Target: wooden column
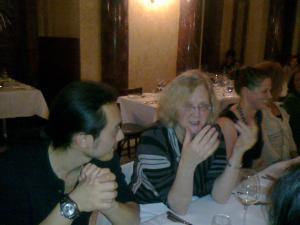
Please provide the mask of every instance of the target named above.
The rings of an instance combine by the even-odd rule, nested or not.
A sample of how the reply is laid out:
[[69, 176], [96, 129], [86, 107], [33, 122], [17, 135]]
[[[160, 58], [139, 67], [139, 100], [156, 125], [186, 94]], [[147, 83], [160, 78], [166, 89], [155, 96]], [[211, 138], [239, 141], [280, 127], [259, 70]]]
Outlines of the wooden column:
[[221, 64], [220, 59], [220, 53], [221, 33], [223, 14], [224, 0], [207, 0], [205, 4], [205, 21], [203, 31], [203, 43], [202, 56], [202, 60], [201, 65], [202, 63], [203, 68], [211, 72], [219, 71], [219, 65]]
[[36, 0], [25, 0], [21, 1], [15, 0], [1, 0], [0, 7], [2, 17], [0, 25], [2, 27], [0, 30], [0, 74], [4, 68], [6, 69], [10, 76], [14, 78], [32, 85], [37, 85], [37, 78], [38, 62], [37, 49], [38, 45], [37, 38], [37, 4]]
[[101, 0], [101, 35], [102, 73], [102, 81], [113, 86], [118, 89], [128, 88], [128, 0]]
[[191, 0], [189, 1], [185, 0], [181, 0], [180, 5], [180, 9], [179, 32], [178, 44], [177, 57], [177, 74], [178, 74], [189, 69], [194, 69], [199, 67], [200, 42], [201, 26], [201, 0]]
[[236, 57], [238, 61], [242, 64], [244, 63], [245, 50], [246, 44], [247, 34], [247, 30], [249, 6], [249, 0], [234, 0], [234, 4], [233, 15], [232, 23], [230, 48], [235, 50], [236, 52]]
[[292, 48], [293, 34], [295, 24], [296, 16], [297, 0], [288, 0], [284, 1], [280, 0], [271, 0], [270, 5], [270, 9], [268, 23], [268, 27], [265, 54], [265, 58], [269, 59], [278, 60], [276, 61], [284, 62], [290, 57]]

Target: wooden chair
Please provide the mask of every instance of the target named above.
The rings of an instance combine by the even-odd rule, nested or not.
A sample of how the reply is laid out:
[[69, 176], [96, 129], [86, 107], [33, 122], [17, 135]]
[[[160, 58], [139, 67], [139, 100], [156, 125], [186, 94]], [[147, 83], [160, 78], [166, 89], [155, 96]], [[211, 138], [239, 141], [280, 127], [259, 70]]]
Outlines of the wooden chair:
[[143, 92], [143, 88], [141, 87], [136, 87], [138, 88], [125, 89], [121, 89], [119, 92], [119, 96], [131, 95], [132, 94], [141, 95]]
[[[136, 150], [140, 136], [144, 130], [146, 128], [143, 126], [138, 124], [132, 123], [123, 123], [122, 125], [121, 123], [121, 128], [124, 135], [124, 139], [119, 142], [117, 151], [120, 157], [122, 156], [122, 152], [126, 150], [127, 151], [127, 155], [130, 159], [131, 157], [131, 150], [132, 148], [135, 154]], [[119, 91], [119, 95], [121, 96], [133, 94], [140, 95], [144, 92], [143, 91], [142, 87], [138, 87], [138, 88], [127, 89], [123, 89]]]

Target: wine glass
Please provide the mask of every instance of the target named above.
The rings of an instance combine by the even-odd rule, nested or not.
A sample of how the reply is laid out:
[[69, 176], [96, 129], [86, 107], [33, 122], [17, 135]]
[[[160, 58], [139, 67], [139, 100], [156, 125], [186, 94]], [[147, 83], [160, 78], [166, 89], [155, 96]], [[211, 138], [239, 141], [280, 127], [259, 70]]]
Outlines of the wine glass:
[[241, 181], [239, 185], [238, 185], [236, 193], [238, 198], [243, 205], [244, 205], [243, 224], [244, 225], [246, 225], [246, 218], [247, 210], [249, 206], [254, 204], [259, 200], [260, 196], [260, 183], [259, 176], [257, 175], [255, 170], [249, 169], [243, 169], [245, 170], [241, 170], [241, 175], [240, 173]]
[[217, 214], [213, 216], [211, 225], [231, 225], [231, 223], [230, 216], [223, 214]]

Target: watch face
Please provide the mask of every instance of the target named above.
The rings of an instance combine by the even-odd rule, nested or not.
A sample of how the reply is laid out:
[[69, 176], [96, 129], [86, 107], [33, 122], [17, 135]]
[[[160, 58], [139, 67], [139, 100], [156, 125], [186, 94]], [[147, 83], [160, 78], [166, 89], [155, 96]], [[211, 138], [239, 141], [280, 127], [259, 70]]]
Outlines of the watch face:
[[61, 215], [68, 219], [74, 219], [78, 217], [80, 213], [77, 207], [77, 204], [71, 200], [68, 196], [67, 196], [63, 198], [60, 203], [60, 209]]
[[63, 211], [64, 215], [69, 216], [67, 217], [72, 217], [76, 211], [76, 209], [74, 205], [70, 203], [66, 203], [63, 207]]

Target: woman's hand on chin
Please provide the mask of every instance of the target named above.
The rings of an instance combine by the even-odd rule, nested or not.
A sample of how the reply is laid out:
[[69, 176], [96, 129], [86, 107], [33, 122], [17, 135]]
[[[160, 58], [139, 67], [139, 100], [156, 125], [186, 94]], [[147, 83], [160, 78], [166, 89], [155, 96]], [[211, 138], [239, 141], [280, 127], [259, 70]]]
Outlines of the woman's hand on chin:
[[211, 125], [207, 125], [197, 134], [193, 138], [192, 132], [190, 129], [186, 129], [186, 132], [183, 144], [182, 153], [182, 159], [186, 161], [187, 163], [191, 165], [196, 166], [200, 163], [208, 158], [217, 148], [219, 144], [218, 133], [215, 128], [210, 126]]

